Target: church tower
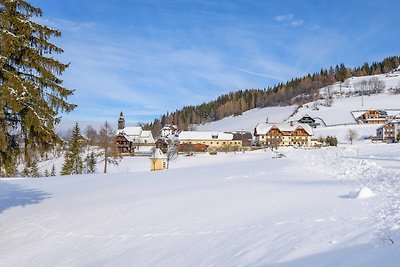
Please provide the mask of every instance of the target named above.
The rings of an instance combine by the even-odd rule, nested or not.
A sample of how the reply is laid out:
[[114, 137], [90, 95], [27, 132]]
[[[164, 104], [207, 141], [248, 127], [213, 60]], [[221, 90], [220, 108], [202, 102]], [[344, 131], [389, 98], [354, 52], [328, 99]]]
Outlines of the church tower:
[[124, 119], [122, 111], [121, 110], [120, 115], [118, 121], [118, 130], [124, 129], [125, 127], [125, 119]]

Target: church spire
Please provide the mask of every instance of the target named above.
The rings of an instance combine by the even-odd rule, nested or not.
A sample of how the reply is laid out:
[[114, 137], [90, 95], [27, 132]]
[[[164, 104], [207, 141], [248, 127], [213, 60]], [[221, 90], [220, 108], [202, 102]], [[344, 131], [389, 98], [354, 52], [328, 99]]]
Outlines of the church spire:
[[125, 127], [125, 119], [124, 119], [122, 111], [121, 110], [120, 115], [118, 121], [118, 130], [124, 129]]

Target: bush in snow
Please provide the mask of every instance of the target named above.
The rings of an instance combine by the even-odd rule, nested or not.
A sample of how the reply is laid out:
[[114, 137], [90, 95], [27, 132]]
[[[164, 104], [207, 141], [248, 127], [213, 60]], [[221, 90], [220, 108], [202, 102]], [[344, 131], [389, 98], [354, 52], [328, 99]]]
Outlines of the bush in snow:
[[325, 140], [325, 143], [329, 146], [337, 146], [338, 140], [337, 142], [337, 138], [333, 136], [331, 137], [332, 136], [327, 136]]

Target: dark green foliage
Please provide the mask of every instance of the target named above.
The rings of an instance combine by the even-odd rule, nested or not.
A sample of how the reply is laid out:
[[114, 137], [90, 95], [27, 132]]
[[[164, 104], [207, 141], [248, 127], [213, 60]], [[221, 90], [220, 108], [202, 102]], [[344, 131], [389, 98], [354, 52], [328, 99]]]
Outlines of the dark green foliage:
[[221, 119], [227, 116], [238, 115], [250, 109], [293, 104], [303, 104], [315, 100], [319, 97], [319, 89], [339, 81], [343, 82], [346, 79], [355, 76], [369, 75], [379, 73], [386, 73], [398, 67], [400, 63], [400, 57], [395, 56], [386, 58], [381, 62], [375, 62], [370, 65], [367, 63], [360, 67], [351, 69], [342, 64], [338, 65], [334, 68], [322, 69], [318, 72], [290, 80], [285, 83], [280, 83], [272, 87], [260, 89], [251, 89], [241, 90], [223, 95], [213, 101], [195, 106], [186, 106], [181, 109], [174, 112], [163, 115], [152, 123], [146, 126], [147, 129], [153, 129], [154, 133], [158, 133], [159, 129], [166, 124], [172, 124], [177, 125], [180, 130], [188, 130], [191, 124], [200, 124]]
[[31, 177], [39, 177], [41, 176], [38, 169], [37, 162], [36, 160], [33, 160], [31, 164], [30, 171]]
[[95, 154], [93, 151], [89, 154], [88, 154], [85, 160], [86, 168], [86, 173], [92, 174], [90, 173], [95, 173], [96, 169], [96, 159]]
[[336, 137], [332, 136], [327, 136], [325, 140], [325, 143], [330, 146], [337, 146], [337, 144], [338, 142]]
[[77, 122], [72, 132], [71, 140], [69, 150], [70, 151], [66, 151], [64, 164], [62, 168], [61, 175], [83, 174], [83, 163], [82, 159], [80, 155], [82, 152], [82, 138], [78, 124]]
[[54, 130], [54, 126], [59, 122], [58, 112], [68, 112], [74, 109], [75, 105], [66, 102], [67, 98], [74, 92], [62, 86], [62, 81], [58, 78], [68, 66], [56, 60], [53, 54], [58, 54], [64, 51], [50, 42], [51, 37], [57, 37], [62, 36], [60, 32], [32, 21], [31, 18], [41, 16], [43, 11], [22, 0], [0, 0], [0, 176], [8, 176], [14, 173], [15, 159], [21, 151], [15, 143], [15, 136], [21, 137], [25, 154], [27, 157], [33, 149], [44, 151], [52, 147], [60, 140]]
[[400, 142], [400, 132], [398, 132], [397, 137], [397, 142]]
[[37, 162], [36, 160], [29, 160], [27, 161], [26, 161], [24, 169], [22, 174], [23, 174], [24, 177], [39, 177], [41, 176], [38, 169]]
[[13, 136], [6, 131], [6, 125], [5, 121], [1, 119], [1, 113], [0, 115], [0, 171], [0, 177], [12, 176], [16, 174], [17, 157], [19, 149], [15, 136]]
[[50, 176], [56, 176], [55, 167], [53, 163], [51, 171]]

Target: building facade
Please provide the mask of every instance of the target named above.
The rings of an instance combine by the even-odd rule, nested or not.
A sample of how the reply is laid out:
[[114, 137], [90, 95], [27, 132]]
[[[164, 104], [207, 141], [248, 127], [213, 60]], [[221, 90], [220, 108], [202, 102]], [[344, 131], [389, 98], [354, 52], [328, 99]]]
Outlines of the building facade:
[[275, 124], [271, 123], [259, 123], [255, 128], [254, 134], [256, 143], [258, 145], [264, 145], [272, 147], [287, 146], [294, 146], [311, 147], [313, 144], [311, 137], [313, 136], [312, 128], [308, 124], [284, 123]]
[[116, 141], [118, 148], [119, 152], [124, 155], [132, 154], [141, 147], [148, 147], [150, 148], [155, 146], [155, 141], [151, 131], [147, 131], [142, 129], [142, 127], [135, 126], [131, 127], [125, 127], [125, 120], [121, 111], [118, 121], [118, 128], [116, 136]]
[[400, 136], [400, 119], [394, 119], [392, 120], [387, 122], [381, 126], [377, 129], [377, 137], [388, 143], [394, 143], [399, 142]]
[[384, 124], [389, 118], [387, 112], [383, 110], [378, 110], [372, 109], [365, 112], [360, 116], [357, 119], [359, 122], [369, 124]]
[[194, 144], [192, 145], [201, 144], [206, 146], [209, 148], [206, 150], [237, 150], [242, 148], [242, 140], [234, 140], [233, 134], [221, 132], [211, 132], [189, 131], [183, 131], [178, 135], [179, 145], [190, 144]]
[[160, 131], [160, 136], [163, 137], [167, 137], [171, 135], [175, 135], [178, 131], [178, 130], [177, 126], [170, 124], [166, 124]]

